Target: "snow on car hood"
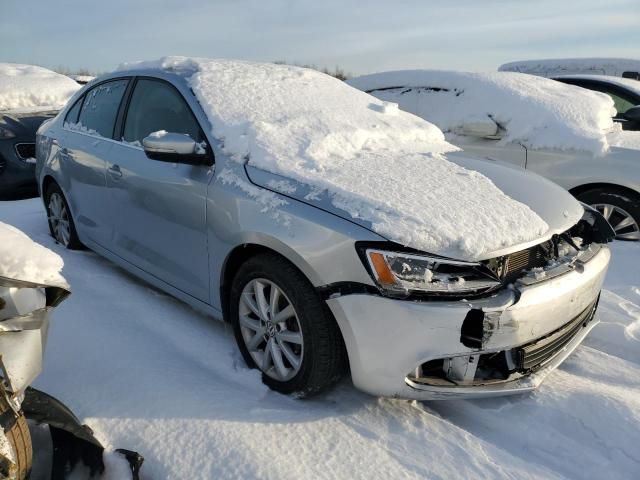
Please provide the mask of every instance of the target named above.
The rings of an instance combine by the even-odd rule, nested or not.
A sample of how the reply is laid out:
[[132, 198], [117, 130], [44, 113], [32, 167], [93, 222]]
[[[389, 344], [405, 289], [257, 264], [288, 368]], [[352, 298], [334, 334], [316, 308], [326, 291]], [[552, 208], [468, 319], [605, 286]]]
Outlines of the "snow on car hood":
[[60, 108], [65, 105], [68, 100], [81, 86], [68, 77], [38, 66], [7, 63], [0, 63], [0, 111], [37, 107]]
[[347, 83], [361, 90], [369, 92], [381, 99], [398, 103], [402, 109], [415, 114], [437, 125], [448, 135], [460, 134], [464, 123], [480, 119], [490, 120], [501, 126], [502, 143], [520, 143], [531, 149], [555, 148], [562, 150], [578, 150], [589, 151], [596, 155], [604, 154], [608, 150], [607, 133], [618, 128], [612, 121], [615, 111], [613, 100], [608, 95], [560, 83], [550, 79], [512, 72], [475, 73], [446, 71], [419, 70], [409, 70], [373, 74], [351, 79]]
[[[447, 160], [465, 169], [473, 171], [486, 177], [497, 187], [510, 197], [530, 207], [548, 226], [547, 232], [531, 241], [526, 241], [492, 249], [485, 249], [481, 255], [466, 255], [456, 252], [426, 250], [427, 252], [472, 261], [484, 260], [523, 249], [533, 244], [545, 241], [553, 235], [561, 233], [573, 226], [584, 213], [582, 206], [565, 190], [543, 177], [510, 165], [471, 157], [463, 152], [454, 152], [447, 155]], [[248, 165], [247, 174], [253, 183], [260, 186], [310, 204], [352, 221], [364, 227], [375, 231], [370, 220], [365, 217], [353, 217], [346, 211], [327, 192]], [[451, 227], [455, 228], [459, 226], [456, 220], [452, 218]], [[381, 235], [392, 241], [393, 236]]]
[[60, 256], [43, 246], [34, 242], [21, 231], [10, 225], [0, 222], [0, 276], [16, 280], [60, 287], [68, 290], [68, 284], [61, 274], [64, 263]]
[[330, 197], [332, 204], [356, 221], [366, 222], [373, 231], [396, 242], [428, 252], [464, 259], [474, 259], [496, 250], [540, 238], [549, 230], [549, 225], [529, 207], [505, 194], [486, 176], [447, 160], [447, 153], [459, 150], [445, 141], [443, 133], [434, 125], [363, 93], [330, 76], [308, 69], [288, 66], [235, 61], [169, 57], [153, 62], [143, 62], [122, 66], [121, 70], [131, 69], [160, 68], [184, 75], [211, 122], [213, 137], [221, 141], [225, 152], [240, 163], [296, 181]]

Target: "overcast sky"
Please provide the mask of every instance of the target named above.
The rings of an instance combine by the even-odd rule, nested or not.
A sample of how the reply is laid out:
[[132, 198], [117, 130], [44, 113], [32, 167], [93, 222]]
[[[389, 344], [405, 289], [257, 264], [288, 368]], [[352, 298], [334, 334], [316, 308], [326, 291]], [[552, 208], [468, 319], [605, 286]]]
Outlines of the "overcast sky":
[[492, 70], [506, 61], [536, 58], [607, 56], [640, 58], [640, 0], [458, 0], [440, 1], [252, 0], [0, 0], [0, 61], [38, 64], [49, 67], [63, 66], [108, 72], [124, 61], [151, 59], [166, 55], [222, 57], [269, 61], [280, 60], [332, 67], [337, 65], [354, 74], [415, 67], [468, 70]]

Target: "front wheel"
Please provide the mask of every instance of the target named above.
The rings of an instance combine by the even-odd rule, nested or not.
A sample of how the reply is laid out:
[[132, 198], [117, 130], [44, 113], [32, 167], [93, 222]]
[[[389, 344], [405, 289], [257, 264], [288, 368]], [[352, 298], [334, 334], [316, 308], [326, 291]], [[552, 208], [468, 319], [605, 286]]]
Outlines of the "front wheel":
[[300, 396], [308, 396], [322, 391], [337, 381], [343, 372], [345, 360], [345, 349], [337, 324], [308, 280], [292, 265], [284, 259], [272, 254], [262, 254], [250, 259], [240, 267], [233, 281], [230, 297], [230, 314], [237, 343], [245, 360], [250, 367], [259, 369], [263, 375], [263, 382], [271, 388], [282, 393], [294, 393]]
[[613, 229], [618, 240], [625, 240], [636, 241], [640, 240], [640, 195], [612, 188], [607, 189], [603, 188], [596, 188], [577, 195], [578, 199], [592, 206], [602, 213]]

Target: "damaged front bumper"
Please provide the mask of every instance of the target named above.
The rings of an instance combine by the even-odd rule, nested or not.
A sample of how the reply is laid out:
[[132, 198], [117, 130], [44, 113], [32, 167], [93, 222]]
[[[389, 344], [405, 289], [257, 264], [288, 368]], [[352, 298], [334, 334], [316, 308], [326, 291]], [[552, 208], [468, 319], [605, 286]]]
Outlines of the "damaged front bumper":
[[353, 381], [356, 387], [372, 394], [413, 399], [437, 399], [457, 397], [482, 397], [531, 391], [578, 346], [597, 322], [595, 310], [610, 258], [610, 250], [603, 244], [592, 244], [581, 258], [569, 265], [562, 265], [548, 271], [542, 279], [524, 278], [490, 297], [471, 301], [409, 301], [364, 294], [354, 294], [331, 298], [327, 302], [341, 329], [347, 347]]

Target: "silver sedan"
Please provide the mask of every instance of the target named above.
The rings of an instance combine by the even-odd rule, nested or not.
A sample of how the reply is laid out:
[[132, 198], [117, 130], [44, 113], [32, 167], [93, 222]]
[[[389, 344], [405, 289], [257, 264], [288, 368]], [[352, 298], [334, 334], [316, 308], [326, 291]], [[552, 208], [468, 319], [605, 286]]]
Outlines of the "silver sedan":
[[[183, 72], [141, 66], [106, 75], [85, 86], [56, 118], [40, 128], [37, 143], [37, 177], [53, 237], [69, 248], [87, 247], [148, 282], [216, 318], [232, 323], [240, 351], [249, 366], [260, 369], [265, 383], [279, 392], [307, 395], [325, 390], [349, 370], [355, 386], [372, 394], [422, 399], [506, 394], [531, 390], [577, 347], [597, 321], [595, 310], [610, 256], [606, 243], [612, 236], [601, 216], [587, 207], [578, 223], [567, 224], [566, 211], [576, 209], [575, 200], [564, 190], [536, 175], [463, 156], [453, 159], [462, 167], [480, 172], [511, 197], [529, 206], [551, 227], [548, 233], [525, 245], [508, 245], [473, 260], [452, 258], [404, 247], [375, 232], [370, 223], [332, 205], [305, 185], [230, 158], [221, 141], [210, 134], [214, 119], [208, 117]], [[412, 279], [404, 275], [406, 264], [432, 279], [413, 289]], [[261, 197], [268, 192], [274, 215], [267, 215]], [[286, 91], [268, 91], [265, 95], [287, 95]], [[286, 228], [273, 218], [286, 218]], [[286, 180], [288, 188], [277, 188]]]

